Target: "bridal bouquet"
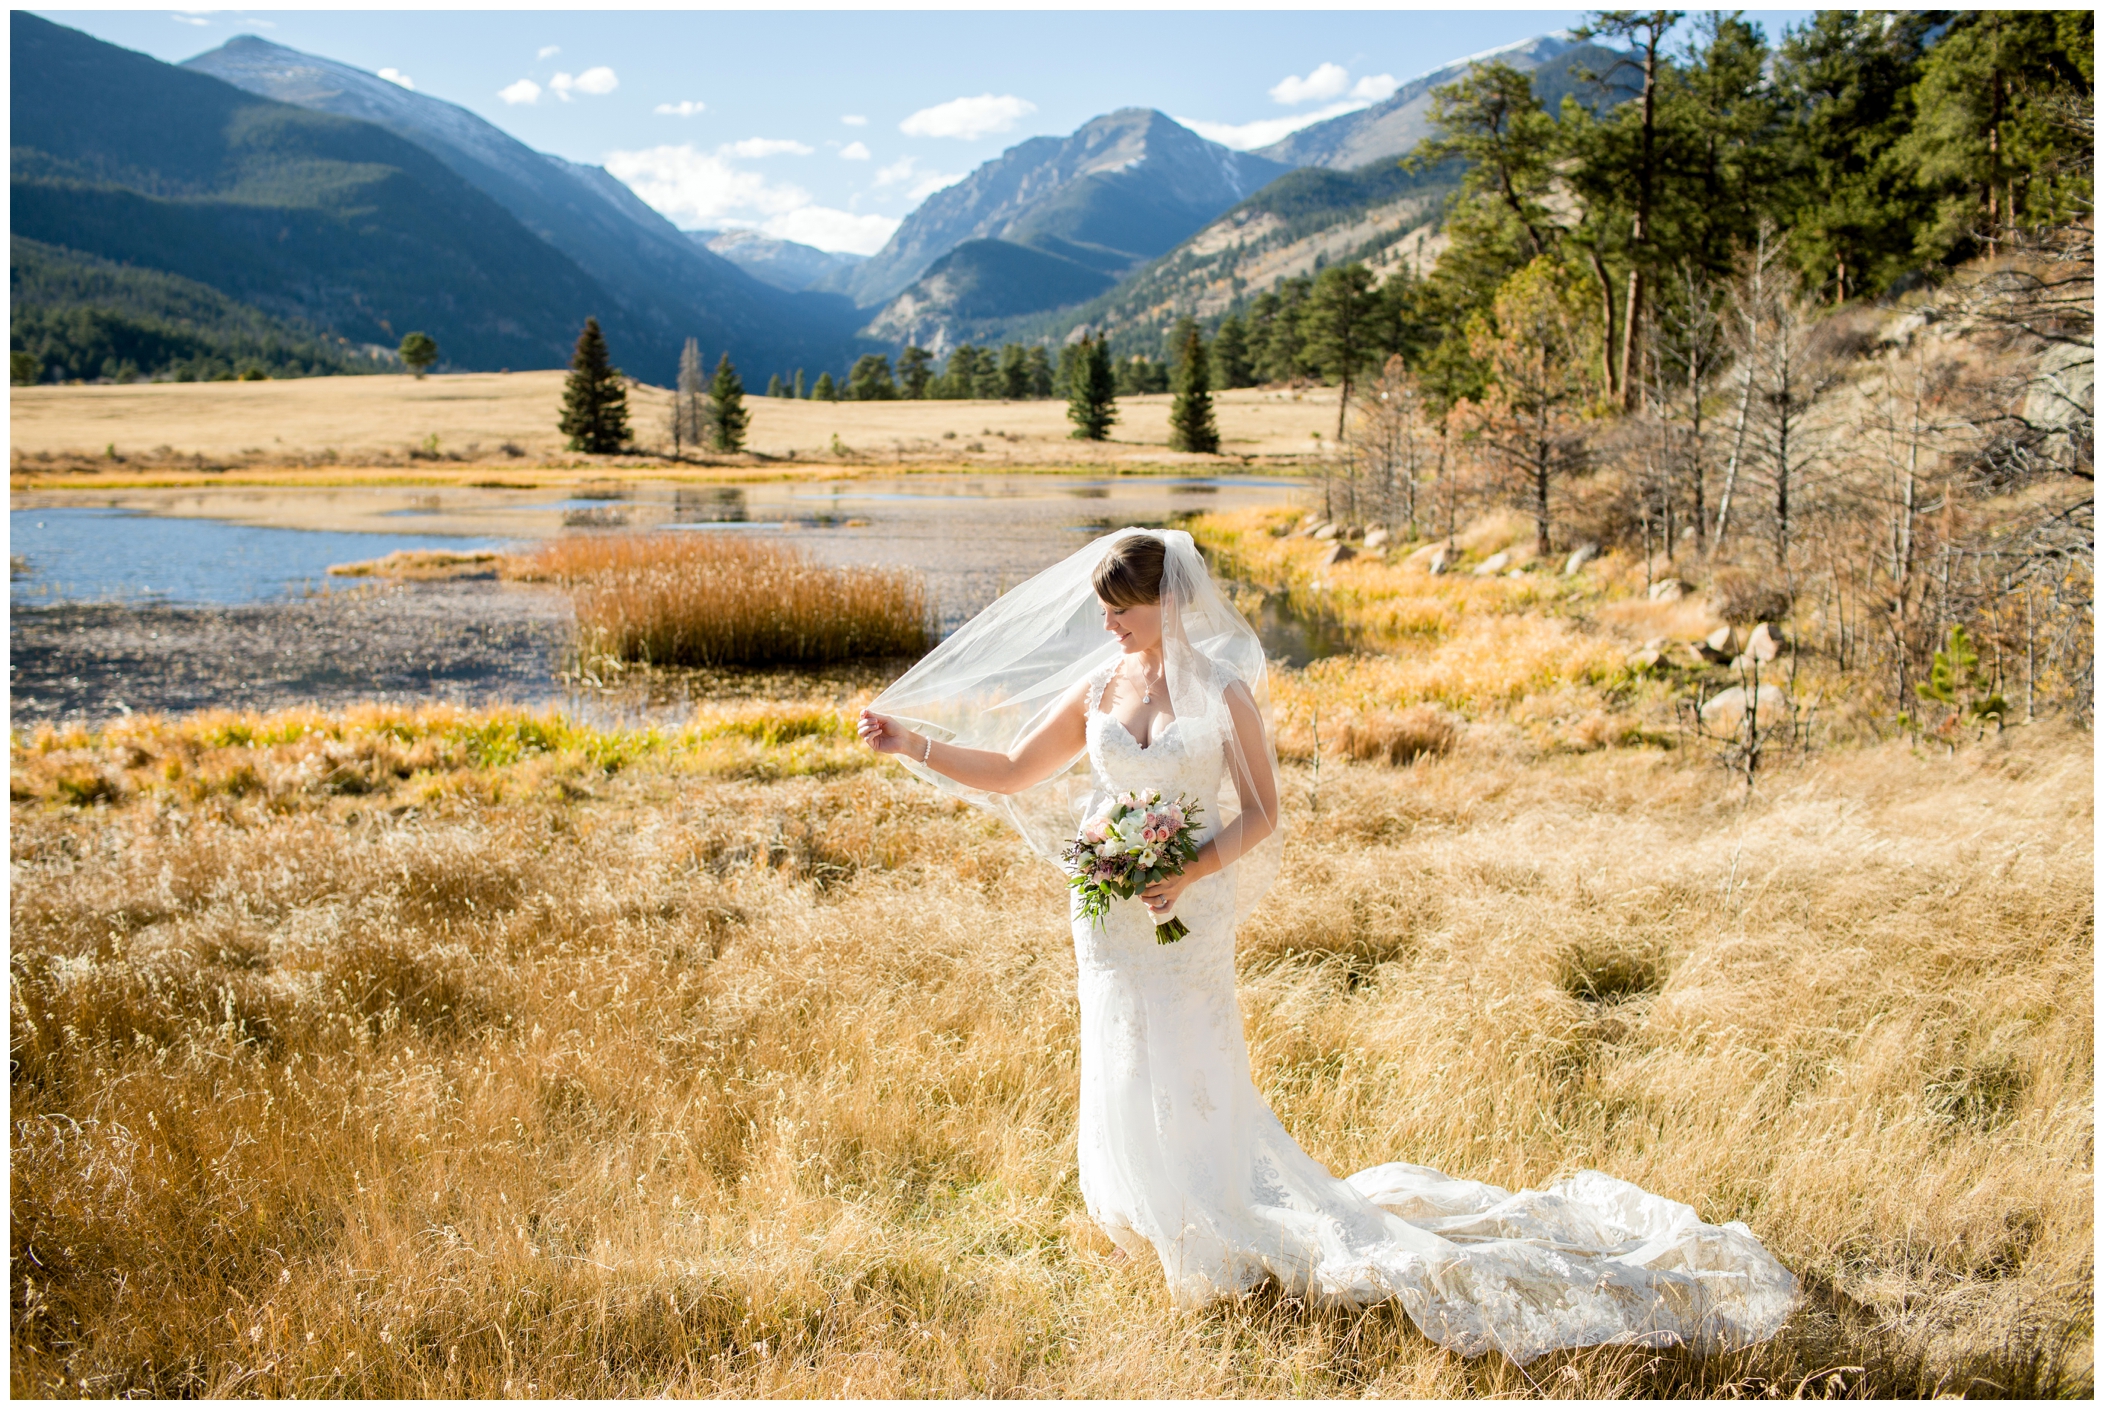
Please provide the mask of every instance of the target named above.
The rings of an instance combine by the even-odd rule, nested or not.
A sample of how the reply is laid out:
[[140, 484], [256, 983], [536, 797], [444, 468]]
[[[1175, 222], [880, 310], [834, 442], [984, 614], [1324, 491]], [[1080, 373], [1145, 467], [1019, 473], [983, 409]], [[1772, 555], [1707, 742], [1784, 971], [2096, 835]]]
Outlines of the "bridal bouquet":
[[[1103, 917], [1113, 899], [1130, 899], [1155, 882], [1181, 873], [1195, 857], [1199, 846], [1194, 839], [1201, 821], [1199, 806], [1182, 796], [1168, 804], [1158, 791], [1120, 794], [1107, 814], [1084, 825], [1078, 837], [1062, 852], [1071, 872], [1069, 884], [1082, 896], [1082, 912], [1093, 920]], [[1156, 927], [1157, 943], [1171, 943], [1189, 933], [1187, 926], [1174, 917]]]

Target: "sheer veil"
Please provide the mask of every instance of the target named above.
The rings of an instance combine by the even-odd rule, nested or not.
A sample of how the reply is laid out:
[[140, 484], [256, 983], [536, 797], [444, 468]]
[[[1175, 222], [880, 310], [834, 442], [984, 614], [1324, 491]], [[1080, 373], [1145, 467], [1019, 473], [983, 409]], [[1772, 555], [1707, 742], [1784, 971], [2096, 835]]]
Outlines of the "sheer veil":
[[[1256, 633], [1214, 582], [1188, 532], [1124, 529], [1100, 538], [997, 599], [877, 697], [870, 706], [940, 740], [974, 748], [1008, 751], [1049, 717], [1069, 689], [1119, 656], [1118, 645], [1103, 629], [1091, 575], [1113, 545], [1132, 534], [1151, 533], [1166, 545], [1161, 597], [1165, 682], [1175, 719], [1212, 722], [1220, 739], [1219, 828], [1264, 805], [1254, 781], [1278, 776], [1265, 655]], [[935, 787], [1009, 821], [1038, 855], [1056, 866], [1059, 850], [1085, 820], [1107, 804], [1092, 782], [1084, 754], [1078, 754], [1048, 780], [1016, 794], [998, 795], [967, 788], [900, 754], [900, 763]], [[1228, 862], [1239, 920], [1248, 918], [1276, 876], [1283, 843], [1282, 819], [1272, 815], [1267, 837]], [[1231, 702], [1237, 700], [1261, 728], [1238, 731]]]

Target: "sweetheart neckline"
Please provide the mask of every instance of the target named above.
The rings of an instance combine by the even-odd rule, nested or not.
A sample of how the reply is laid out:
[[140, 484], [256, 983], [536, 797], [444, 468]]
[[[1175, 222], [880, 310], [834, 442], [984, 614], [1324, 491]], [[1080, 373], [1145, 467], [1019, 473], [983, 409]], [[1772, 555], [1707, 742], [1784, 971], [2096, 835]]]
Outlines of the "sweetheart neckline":
[[1152, 731], [1148, 743], [1141, 743], [1124, 722], [1112, 712], [1099, 710], [1091, 712], [1099, 717], [1117, 725], [1140, 752], [1150, 752], [1153, 744], [1159, 742], [1164, 731], [1182, 721], [1182, 716], [1172, 716], [1167, 723]]

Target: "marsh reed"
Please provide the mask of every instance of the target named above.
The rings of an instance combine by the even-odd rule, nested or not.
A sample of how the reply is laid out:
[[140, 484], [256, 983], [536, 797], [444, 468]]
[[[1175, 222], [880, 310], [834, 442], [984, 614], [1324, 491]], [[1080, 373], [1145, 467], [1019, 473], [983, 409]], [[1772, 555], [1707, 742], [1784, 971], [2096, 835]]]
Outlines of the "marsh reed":
[[815, 665], [858, 658], [918, 654], [933, 641], [932, 613], [923, 580], [911, 570], [818, 565], [802, 548], [772, 539], [727, 532], [634, 534], [556, 538], [518, 561], [513, 576], [556, 582], [569, 590], [576, 613], [580, 647], [587, 655], [664, 666]]

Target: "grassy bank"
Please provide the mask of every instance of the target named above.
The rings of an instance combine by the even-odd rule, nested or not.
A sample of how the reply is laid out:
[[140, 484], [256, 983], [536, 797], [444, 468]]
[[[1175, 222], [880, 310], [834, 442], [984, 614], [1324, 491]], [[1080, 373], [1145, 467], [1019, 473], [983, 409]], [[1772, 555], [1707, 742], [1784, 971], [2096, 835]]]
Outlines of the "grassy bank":
[[1631, 749], [1540, 755], [1485, 729], [1411, 765], [1288, 765], [1289, 865], [1240, 949], [1243, 1001], [1257, 1082], [1299, 1140], [1340, 1171], [1400, 1158], [1515, 1186], [1594, 1166], [1752, 1227], [1807, 1282], [1807, 1308], [1775, 1343], [1710, 1362], [1610, 1348], [1513, 1367], [1448, 1357], [1391, 1309], [1326, 1314], [1271, 1297], [1194, 1316], [1167, 1310], [1155, 1268], [1117, 1261], [1083, 1214], [1072, 1171], [1076, 1024], [1062, 886], [999, 829], [855, 751], [833, 706], [753, 702], [666, 732], [599, 731], [521, 713], [400, 712], [161, 721], [15, 741], [12, 775], [13, 1392], [19, 1395], [1458, 1395], [2083, 1393], [2090, 1385], [2092, 800], [2088, 736], [2024, 729], [1951, 754], [1893, 745], [1788, 762], [1754, 794], [1686, 753]]

